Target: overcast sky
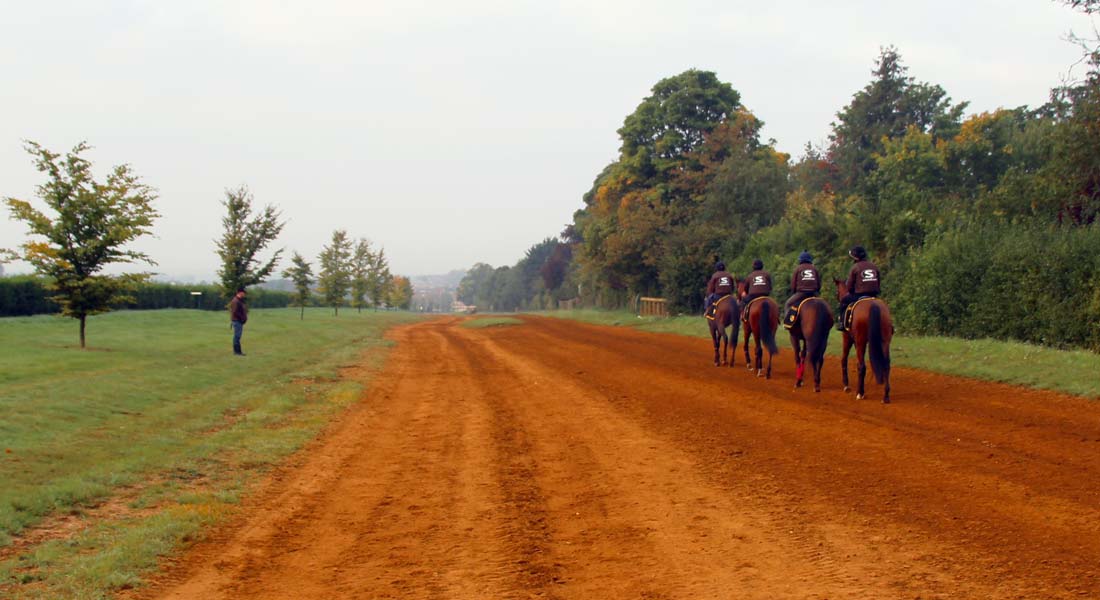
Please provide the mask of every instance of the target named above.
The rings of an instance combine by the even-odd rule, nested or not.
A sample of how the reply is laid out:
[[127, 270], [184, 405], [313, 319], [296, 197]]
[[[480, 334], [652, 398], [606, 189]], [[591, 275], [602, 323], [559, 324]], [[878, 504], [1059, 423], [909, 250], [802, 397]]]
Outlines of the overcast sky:
[[[972, 112], [1043, 103], [1081, 53], [1063, 39], [1068, 32], [1089, 33], [1091, 20], [1049, 0], [821, 1], [756, 2], [724, 1], [418, 1], [260, 0], [2, 1], [0, 7], [0, 195], [30, 199], [41, 179], [21, 145], [26, 138], [61, 152], [87, 139], [98, 174], [123, 161], [159, 191], [156, 237], [137, 244], [158, 261], [157, 271], [169, 277], [213, 279], [218, 265], [212, 240], [219, 235], [223, 189], [247, 183], [259, 204], [276, 204], [289, 221], [278, 244], [313, 259], [336, 227], [385, 247], [396, 274], [435, 274], [481, 262], [512, 265], [532, 243], [559, 233], [602, 168], [617, 156], [616, 131], [658, 80], [690, 68], [711, 70], [741, 93], [743, 103], [765, 121], [764, 138], [774, 138], [780, 150], [798, 155], [807, 141], [824, 142], [835, 114], [867, 81], [881, 45], [896, 44], [914, 77], [942, 85], [955, 100], [970, 100]], [[0, 220], [0, 248], [23, 243], [26, 228], [4, 215]]]

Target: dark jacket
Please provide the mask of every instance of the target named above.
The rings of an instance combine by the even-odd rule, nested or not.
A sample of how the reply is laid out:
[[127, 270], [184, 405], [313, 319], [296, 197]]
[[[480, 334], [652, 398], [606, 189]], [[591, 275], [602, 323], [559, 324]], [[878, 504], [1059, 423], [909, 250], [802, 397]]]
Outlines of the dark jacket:
[[815, 266], [811, 263], [800, 263], [792, 275], [790, 288], [792, 293], [801, 292], [818, 293], [821, 288], [821, 278], [819, 273]]
[[241, 298], [234, 297], [231, 301], [229, 306], [231, 321], [237, 321], [242, 323], [242, 324], [247, 322], [247, 308], [245, 303]]
[[724, 295], [733, 292], [735, 278], [728, 271], [717, 271], [712, 276], [708, 282], [707, 287], [707, 294], [720, 294]]
[[771, 293], [772, 289], [772, 280], [771, 276], [767, 271], [761, 270], [751, 271], [747, 278], [747, 283], [746, 292], [751, 295], [767, 295]]
[[852, 267], [847, 280], [847, 286], [850, 293], [858, 295], [863, 294], [876, 294], [880, 292], [880, 276], [878, 268], [872, 262], [864, 260], [858, 262]]

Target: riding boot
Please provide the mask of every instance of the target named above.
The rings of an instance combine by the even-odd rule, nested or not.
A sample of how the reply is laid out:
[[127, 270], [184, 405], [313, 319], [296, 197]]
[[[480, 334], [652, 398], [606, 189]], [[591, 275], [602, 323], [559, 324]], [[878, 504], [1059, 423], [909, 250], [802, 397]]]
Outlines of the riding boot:
[[846, 307], [842, 304], [838, 305], [837, 314], [836, 312], [837, 317], [835, 325], [838, 332], [845, 332], [844, 322], [845, 320], [845, 314], [844, 314]]

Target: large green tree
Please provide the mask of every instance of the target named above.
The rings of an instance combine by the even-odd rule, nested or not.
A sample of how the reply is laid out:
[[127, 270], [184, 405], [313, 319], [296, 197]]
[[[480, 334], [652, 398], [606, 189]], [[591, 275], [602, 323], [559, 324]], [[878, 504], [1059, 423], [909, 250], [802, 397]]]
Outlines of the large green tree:
[[334, 314], [338, 316], [338, 308], [343, 304], [351, 286], [352, 275], [351, 268], [352, 245], [345, 230], [335, 230], [329, 245], [324, 246], [319, 257], [320, 270], [318, 278], [318, 288], [324, 299], [325, 304], [334, 308]]
[[884, 140], [904, 136], [911, 126], [933, 135], [934, 139], [947, 139], [957, 134], [960, 119], [967, 103], [952, 104], [951, 99], [940, 86], [916, 81], [908, 75], [908, 69], [902, 64], [899, 52], [892, 46], [881, 51], [874, 69], [872, 81], [854, 95], [850, 103], [839, 112], [831, 135], [830, 160], [836, 167], [838, 179], [835, 183], [839, 190], [862, 191], [867, 177], [877, 166], [874, 155], [883, 152]]
[[703, 143], [707, 134], [729, 117], [740, 107], [740, 94], [727, 83], [721, 82], [713, 72], [691, 69], [673, 77], [662, 79], [652, 88], [651, 93], [624, 122], [618, 133], [622, 141], [620, 161], [637, 183], [641, 184], [655, 177], [659, 179], [667, 178], [682, 164], [686, 155]]
[[311, 295], [311, 287], [315, 281], [313, 276], [311, 264], [307, 261], [298, 253], [294, 252], [291, 260], [292, 266], [283, 271], [282, 276], [291, 280], [295, 288], [295, 293], [293, 297], [292, 305], [300, 307], [301, 310], [300, 319], [304, 321], [304, 309], [309, 303]]
[[351, 260], [351, 293], [352, 305], [360, 313], [362, 308], [368, 305], [367, 295], [370, 290], [370, 275], [375, 259], [375, 255], [371, 250], [371, 246], [368, 240], [361, 238], [356, 245]]
[[80, 155], [90, 149], [86, 143], [80, 143], [63, 157], [33, 142], [27, 142], [26, 149], [34, 158], [36, 168], [47, 176], [47, 181], [37, 188], [37, 194], [49, 211], [43, 212], [27, 201], [9, 197], [5, 199], [13, 218], [25, 222], [36, 239], [23, 244], [20, 251], [8, 251], [12, 256], [26, 261], [49, 280], [50, 289], [56, 293], [50, 298], [59, 304], [64, 315], [79, 320], [80, 348], [86, 347], [86, 320], [88, 316], [109, 311], [111, 306], [129, 299], [127, 294], [135, 285], [148, 279], [149, 273], [109, 275], [102, 271], [111, 264], [141, 262], [155, 264], [147, 254], [126, 248], [129, 243], [151, 232], [153, 221], [158, 215], [152, 205], [156, 197], [155, 189], [143, 184], [128, 165], [116, 166], [102, 183], [95, 180], [91, 163]]
[[273, 205], [268, 205], [253, 218], [252, 211], [253, 196], [245, 185], [237, 188], [225, 190], [225, 198], [222, 202], [227, 214], [222, 218], [223, 230], [222, 237], [216, 241], [218, 255], [221, 261], [218, 275], [223, 293], [227, 298], [235, 294], [237, 289], [244, 288], [264, 282], [276, 267], [283, 249], [276, 250], [269, 260], [263, 262], [259, 255], [267, 246], [277, 238], [286, 223], [280, 220], [280, 214]]

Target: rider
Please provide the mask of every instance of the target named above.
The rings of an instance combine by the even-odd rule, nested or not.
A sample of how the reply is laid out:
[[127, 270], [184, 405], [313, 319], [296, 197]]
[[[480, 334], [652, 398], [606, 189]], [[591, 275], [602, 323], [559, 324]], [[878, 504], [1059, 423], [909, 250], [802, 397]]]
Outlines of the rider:
[[772, 279], [770, 273], [764, 270], [764, 265], [761, 259], [755, 259], [752, 266], [754, 270], [747, 276], [746, 283], [746, 294], [743, 300], [746, 306], [750, 302], [756, 298], [770, 295], [772, 291]]
[[819, 272], [813, 264], [813, 259], [808, 251], [804, 251], [798, 256], [799, 264], [792, 275], [790, 287], [792, 294], [784, 304], [784, 315], [788, 314], [792, 307], [796, 306], [806, 299], [818, 295], [821, 288], [821, 278]]
[[714, 308], [714, 305], [721, 297], [732, 293], [734, 289], [734, 277], [726, 271], [726, 266], [724, 262], [720, 261], [715, 265], [715, 272], [708, 281], [707, 286], [707, 296], [704, 313], [707, 314]]
[[877, 297], [880, 292], [880, 275], [878, 267], [868, 260], [867, 250], [858, 244], [849, 251], [849, 255], [855, 262], [849, 273], [846, 284], [849, 293], [841, 299], [837, 314], [837, 328], [840, 332], [844, 330], [845, 313], [848, 306], [853, 302], [862, 297]]

